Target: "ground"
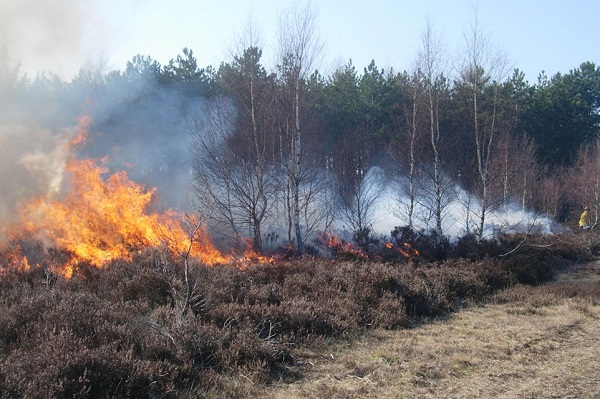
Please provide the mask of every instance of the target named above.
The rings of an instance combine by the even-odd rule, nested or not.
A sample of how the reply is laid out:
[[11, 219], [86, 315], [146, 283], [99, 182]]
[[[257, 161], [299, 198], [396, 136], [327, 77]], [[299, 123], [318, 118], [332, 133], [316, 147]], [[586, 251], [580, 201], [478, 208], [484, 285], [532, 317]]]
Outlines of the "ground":
[[293, 383], [281, 383], [252, 394], [263, 398], [282, 399], [305, 398], [542, 398], [600, 398], [600, 301], [597, 296], [567, 294], [570, 285], [583, 292], [597, 290], [600, 283], [600, 260], [574, 266], [560, 273], [550, 285], [541, 287], [518, 287], [500, 294], [491, 303], [467, 308], [443, 320], [433, 321], [414, 328], [395, 331], [375, 331], [357, 341], [331, 349], [326, 353], [306, 353], [298, 359], [303, 378]]

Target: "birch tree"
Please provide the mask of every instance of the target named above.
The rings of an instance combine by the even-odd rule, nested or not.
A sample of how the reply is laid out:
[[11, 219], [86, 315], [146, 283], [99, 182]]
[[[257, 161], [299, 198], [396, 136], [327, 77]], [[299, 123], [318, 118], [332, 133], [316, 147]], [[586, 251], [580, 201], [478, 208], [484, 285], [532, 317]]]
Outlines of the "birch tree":
[[422, 46], [418, 58], [418, 67], [422, 76], [423, 88], [425, 98], [424, 102], [429, 124], [428, 129], [431, 148], [431, 169], [426, 167], [425, 171], [428, 178], [427, 191], [431, 200], [428, 205], [434, 221], [434, 231], [439, 239], [443, 236], [442, 224], [444, 215], [444, 209], [448, 203], [449, 182], [444, 176], [442, 169], [442, 147], [443, 136], [440, 122], [443, 103], [443, 94], [447, 92], [446, 81], [444, 77], [445, 62], [443, 45], [441, 39], [434, 34], [430, 21], [428, 19], [426, 28], [422, 36]]
[[304, 115], [303, 101], [306, 93], [306, 82], [321, 53], [322, 46], [316, 33], [316, 15], [310, 3], [301, 9], [295, 4], [289, 11], [282, 14], [279, 21], [278, 32], [279, 60], [279, 80], [283, 87], [281, 92], [282, 112], [281, 136], [282, 148], [282, 155], [286, 158], [283, 163], [287, 176], [288, 195], [285, 201], [289, 217], [289, 239], [294, 242], [296, 250], [301, 253], [304, 249], [303, 234], [301, 220], [302, 199], [301, 188], [307, 176], [303, 159], [303, 137], [305, 133], [302, 123]]
[[274, 104], [273, 81], [260, 62], [262, 53], [250, 31], [248, 47], [235, 54], [231, 63], [222, 65], [219, 71], [220, 84], [223, 96], [215, 98], [208, 105], [205, 113], [191, 123], [195, 141], [195, 163], [194, 172], [197, 192], [201, 195], [205, 207], [210, 210], [216, 222], [227, 225], [237, 238], [249, 236], [254, 250], [259, 252], [262, 248], [263, 228], [275, 197], [275, 186], [272, 174], [274, 161], [269, 150], [273, 144], [274, 119], [272, 115]]
[[476, 15], [470, 30], [465, 36], [466, 53], [460, 75], [459, 88], [465, 91], [470, 109], [472, 135], [476, 152], [476, 166], [479, 183], [479, 195], [480, 205], [478, 219], [477, 235], [480, 241], [483, 237], [487, 213], [491, 210], [493, 204], [490, 197], [490, 165], [498, 132], [498, 100], [501, 81], [507, 76], [507, 60], [504, 54], [492, 47], [489, 37], [484, 34], [478, 24]]
[[391, 211], [395, 216], [404, 221], [411, 231], [414, 227], [414, 216], [417, 197], [416, 182], [418, 169], [418, 158], [420, 149], [423, 113], [422, 98], [423, 87], [419, 70], [416, 66], [411, 73], [398, 76], [397, 88], [399, 97], [405, 97], [406, 101], [403, 101], [396, 119], [396, 125], [398, 130], [397, 139], [392, 143], [391, 156], [394, 161], [394, 167], [392, 173], [398, 184], [399, 190], [395, 195], [396, 203], [392, 205]]

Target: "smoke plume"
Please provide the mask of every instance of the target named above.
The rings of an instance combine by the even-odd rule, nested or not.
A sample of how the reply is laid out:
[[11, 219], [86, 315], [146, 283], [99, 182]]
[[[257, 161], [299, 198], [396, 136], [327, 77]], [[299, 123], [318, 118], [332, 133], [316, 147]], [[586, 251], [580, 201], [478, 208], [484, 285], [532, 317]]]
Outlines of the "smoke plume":
[[65, 142], [68, 137], [64, 134], [56, 134], [44, 128], [20, 125], [5, 125], [0, 127], [0, 145], [2, 156], [0, 160], [0, 187], [2, 194], [0, 205], [0, 217], [3, 221], [7, 221], [23, 203], [38, 195], [51, 195], [59, 193], [62, 183], [66, 159]]
[[96, 16], [102, 16], [100, 2], [93, 0], [46, 0], [42, 1], [30, 0], [22, 0], [18, 1], [2, 0], [0, 4], [0, 49], [4, 50], [13, 66], [19, 66], [20, 74], [26, 74], [33, 79], [38, 72], [53, 72], [64, 78], [69, 78], [76, 74], [81, 66], [91, 61], [91, 56], [97, 56], [108, 43], [110, 36], [102, 34], [106, 28]]

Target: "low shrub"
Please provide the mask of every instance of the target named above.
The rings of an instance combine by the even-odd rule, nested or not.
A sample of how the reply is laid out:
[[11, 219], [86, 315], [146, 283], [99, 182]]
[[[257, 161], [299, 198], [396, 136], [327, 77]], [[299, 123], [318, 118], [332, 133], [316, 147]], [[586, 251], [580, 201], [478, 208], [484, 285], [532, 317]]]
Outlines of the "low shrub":
[[[234, 265], [212, 267], [192, 262], [189, 277], [202, 301], [201, 311], [183, 311], [187, 292], [180, 261], [157, 250], [137, 254], [132, 261], [116, 260], [100, 268], [83, 263], [76, 266], [71, 280], [50, 272], [48, 260], [28, 270], [9, 270], [0, 279], [0, 390], [9, 398], [40, 397], [176, 397], [185, 391], [216, 392], [224, 376], [241, 373], [258, 382], [295, 377], [286, 365], [294, 360], [297, 348], [308, 345], [319, 345], [332, 339], [354, 338], [369, 328], [401, 328], [455, 311], [466, 301], [479, 301], [503, 288], [520, 284], [539, 285], [553, 277], [552, 264], [563, 257], [580, 260], [585, 247], [592, 253], [597, 238], [593, 233], [587, 236], [543, 237], [505, 236], [476, 247], [468, 239], [450, 250], [465, 256], [431, 261], [425, 258], [340, 261], [321, 259], [292, 260], [240, 269]], [[562, 287], [561, 295], [581, 295], [575, 288]], [[426, 246], [427, 238], [414, 236], [417, 245]], [[410, 232], [404, 232], [396, 238], [406, 239]]]

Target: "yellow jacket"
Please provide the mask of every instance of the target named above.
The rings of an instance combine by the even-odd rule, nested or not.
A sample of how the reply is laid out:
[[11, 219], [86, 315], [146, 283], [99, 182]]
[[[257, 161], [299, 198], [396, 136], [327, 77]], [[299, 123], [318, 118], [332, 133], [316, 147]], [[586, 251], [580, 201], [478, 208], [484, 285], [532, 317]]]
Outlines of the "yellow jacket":
[[580, 215], [579, 226], [581, 227], [590, 225], [590, 217], [589, 212], [587, 209]]

